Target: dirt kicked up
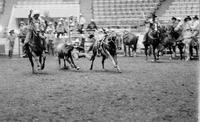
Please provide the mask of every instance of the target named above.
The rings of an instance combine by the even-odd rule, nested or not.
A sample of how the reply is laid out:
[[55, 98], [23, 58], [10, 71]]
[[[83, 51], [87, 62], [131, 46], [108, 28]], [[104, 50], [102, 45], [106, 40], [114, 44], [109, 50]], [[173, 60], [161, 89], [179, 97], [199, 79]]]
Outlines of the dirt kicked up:
[[11, 59], [3, 58], [0, 57], [0, 122], [197, 122], [197, 113], [198, 105], [197, 101], [198, 87], [198, 61], [192, 61], [188, 62], [177, 60], [170, 61], [166, 59], [162, 59], [159, 63], [146, 62], [144, 57], [131, 58], [119, 57], [119, 64], [123, 73], [117, 73], [108, 60], [106, 60], [106, 70], [101, 70], [101, 60], [99, 57], [94, 64], [94, 71], [89, 71], [90, 63], [87, 59], [81, 59], [76, 61], [77, 65], [81, 67], [80, 71], [72, 70], [59, 70], [56, 57], [47, 57], [46, 69], [38, 74], [31, 74], [31, 67], [28, 59], [15, 58]]

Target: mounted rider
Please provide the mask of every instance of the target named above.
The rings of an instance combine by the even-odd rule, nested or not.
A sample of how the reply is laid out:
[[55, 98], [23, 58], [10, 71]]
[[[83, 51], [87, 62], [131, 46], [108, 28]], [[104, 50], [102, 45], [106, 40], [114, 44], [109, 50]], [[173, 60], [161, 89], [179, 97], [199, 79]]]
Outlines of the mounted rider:
[[35, 35], [40, 37], [44, 51], [44, 53], [45, 53], [49, 52], [47, 50], [47, 45], [45, 39], [46, 37], [44, 35], [45, 30], [46, 26], [45, 28], [45, 23], [43, 19], [42, 21], [39, 17], [40, 15], [39, 11], [35, 11], [37, 10], [33, 11], [31, 9], [28, 17], [28, 23], [29, 27], [27, 28], [29, 28], [28, 32], [26, 36], [25, 42], [25, 46], [24, 44], [25, 48], [26, 48], [29, 42], [30, 42], [33, 35], [31, 34], [35, 34]]
[[149, 20], [145, 21], [146, 29], [145, 36], [144, 34], [144, 39], [143, 43], [146, 43], [147, 39], [147, 36], [149, 32], [154, 32], [158, 33], [159, 32], [158, 28], [160, 27], [160, 24], [158, 20], [157, 21], [157, 17], [154, 12], [153, 14], [152, 12], [152, 16]]

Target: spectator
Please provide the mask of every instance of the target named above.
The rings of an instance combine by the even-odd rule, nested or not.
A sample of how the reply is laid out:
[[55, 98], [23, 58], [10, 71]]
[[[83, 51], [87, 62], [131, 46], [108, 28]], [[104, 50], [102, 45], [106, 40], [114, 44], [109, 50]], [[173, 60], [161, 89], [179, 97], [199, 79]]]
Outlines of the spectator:
[[8, 55], [11, 59], [12, 58], [14, 46], [16, 37], [14, 30], [10, 30], [9, 35], [7, 38], [9, 42], [9, 51]]
[[196, 41], [197, 41], [197, 37], [199, 34], [199, 27], [200, 29], [199, 23], [199, 19], [197, 15], [193, 17], [192, 27], [191, 25], [191, 27], [193, 32], [193, 36], [195, 40]]
[[57, 34], [57, 38], [60, 38], [60, 35], [64, 35], [65, 29], [61, 22], [58, 22], [58, 25], [56, 29]]
[[83, 32], [83, 29], [86, 22], [86, 21], [82, 14], [80, 12], [79, 25], [79, 31], [82, 35]]
[[92, 18], [89, 24], [88, 23], [87, 29], [92, 30], [97, 30], [97, 26], [93, 19]]

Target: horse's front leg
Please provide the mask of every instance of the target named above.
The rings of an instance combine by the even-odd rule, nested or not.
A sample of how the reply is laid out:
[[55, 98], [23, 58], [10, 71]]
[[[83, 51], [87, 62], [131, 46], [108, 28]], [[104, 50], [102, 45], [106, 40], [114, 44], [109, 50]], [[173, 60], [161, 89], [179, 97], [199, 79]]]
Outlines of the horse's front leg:
[[40, 61], [39, 62], [39, 58], [40, 57], [36, 56], [37, 55], [33, 53], [33, 56], [37, 65], [38, 70], [42, 69], [41, 68]]
[[155, 63], [157, 59], [156, 58], [156, 54], [155, 49], [156, 49], [153, 45], [153, 51], [154, 61]]
[[91, 59], [92, 63], [91, 64], [90, 70], [94, 69], [93, 68], [93, 65], [95, 58], [97, 54], [97, 50], [95, 49], [93, 49], [93, 53]]
[[131, 56], [131, 50], [130, 52], [131, 48], [131, 45], [128, 45], [128, 53], [130, 58]]
[[113, 58], [116, 65], [117, 71], [120, 72], [121, 72], [120, 68], [118, 64], [117, 57], [117, 55], [114, 55]]
[[58, 55], [58, 59], [59, 69], [61, 68], [61, 60], [59, 56]]
[[34, 64], [32, 57], [32, 56], [29, 55], [28, 58], [29, 56], [29, 60], [31, 64], [32, 68], [32, 73], [34, 74], [35, 73]]
[[117, 55], [114, 55], [112, 56], [109, 51], [106, 50], [106, 52], [108, 55], [109, 59], [110, 59], [114, 66], [114, 68], [117, 68], [117, 71], [120, 72], [121, 72], [119, 67], [118, 64], [117, 59]]
[[145, 50], [146, 62], [148, 59], [148, 47], [149, 46], [145, 45]]
[[176, 57], [176, 45], [175, 43], [172, 47], [173, 53], [173, 57]]
[[168, 59], [172, 60], [173, 56], [172, 48], [170, 46], [169, 48], [170, 54], [170, 58]]
[[63, 58], [64, 64], [64, 69], [68, 68], [67, 67], [66, 62], [66, 58], [65, 57]]

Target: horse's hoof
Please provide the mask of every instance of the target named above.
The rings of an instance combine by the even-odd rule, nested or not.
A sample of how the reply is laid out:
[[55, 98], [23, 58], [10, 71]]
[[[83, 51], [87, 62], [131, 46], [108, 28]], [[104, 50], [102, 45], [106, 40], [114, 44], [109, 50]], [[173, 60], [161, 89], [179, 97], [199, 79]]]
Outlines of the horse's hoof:
[[79, 70], [80, 68], [81, 67], [77, 67], [76, 70]]
[[118, 70], [118, 73], [122, 73], [121, 70]]

